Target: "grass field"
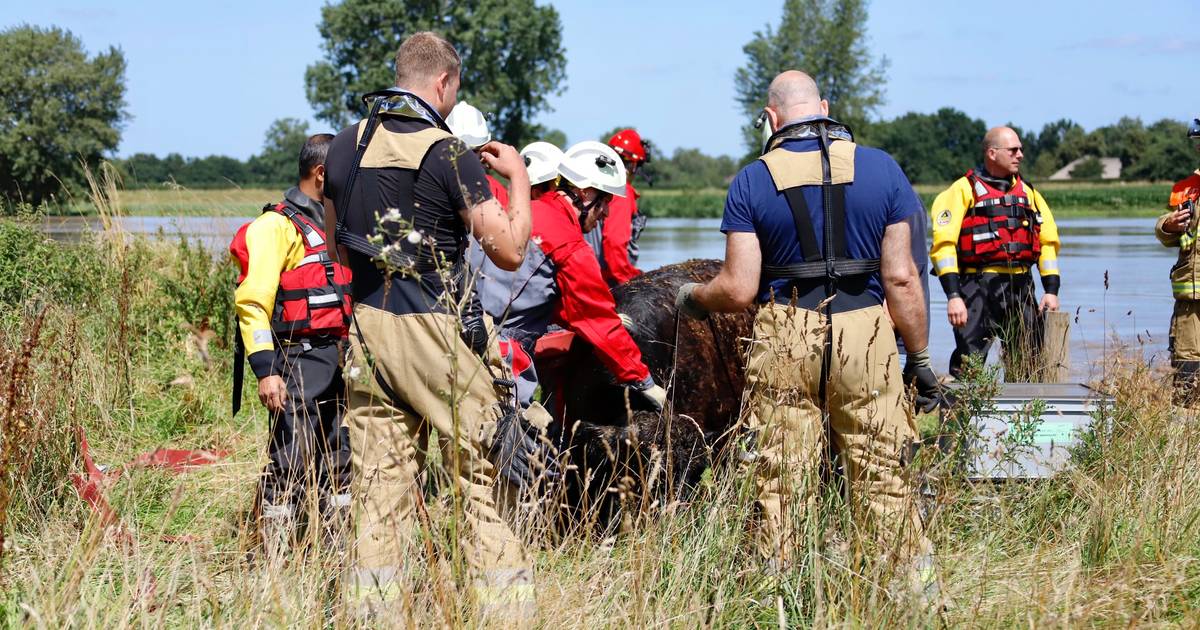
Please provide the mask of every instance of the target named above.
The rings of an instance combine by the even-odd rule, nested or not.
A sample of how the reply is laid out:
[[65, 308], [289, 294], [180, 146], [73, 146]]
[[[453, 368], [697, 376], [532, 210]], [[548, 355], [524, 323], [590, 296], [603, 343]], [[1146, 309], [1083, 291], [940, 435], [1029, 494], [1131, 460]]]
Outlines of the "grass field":
[[[0, 566], [0, 627], [348, 627], [359, 621], [340, 594], [338, 557], [317, 550], [278, 567], [249, 560], [247, 520], [267, 438], [267, 418], [248, 387], [239, 417], [229, 414], [232, 269], [192, 243], [127, 239], [113, 231], [87, 235], [80, 244], [49, 243], [32, 224], [0, 222], [0, 322], [0, 530], [5, 535]], [[926, 527], [936, 547], [945, 611], [887, 591], [895, 568], [873, 554], [869, 535], [849, 522], [847, 508], [831, 493], [794, 513], [798, 564], [779, 574], [752, 550], [752, 482], [732, 467], [720, 468], [688, 501], [632, 512], [628, 530], [608, 536], [573, 534], [535, 546], [537, 628], [698, 627], [1190, 627], [1200, 613], [1200, 419], [1171, 406], [1167, 372], [1112, 355], [1101, 387], [1116, 399], [1073, 455], [1071, 469], [1052, 480], [996, 486], [970, 483], [934, 453], [916, 458], [911, 474], [928, 483]], [[403, 600], [370, 623], [374, 627], [513, 626], [481, 618], [467, 577], [453, 565], [447, 570], [415, 570], [406, 580]], [[116, 520], [86, 507], [71, 482], [82, 469], [80, 437], [87, 435], [95, 461], [113, 468], [159, 447], [216, 449], [228, 453], [218, 463], [181, 474], [134, 466], [104, 484]], [[427, 521], [418, 526], [417, 538], [443, 553], [411, 555], [418, 569], [453, 550], [452, 492], [434, 476]]]
[[[1047, 183], [1036, 186], [1046, 198], [1056, 217], [1157, 217], [1166, 202], [1171, 186], [1167, 184], [1129, 183]], [[265, 204], [279, 199], [283, 191], [262, 189], [234, 189], [192, 190], [180, 188], [171, 190], [142, 189], [121, 191], [118, 200], [128, 216], [255, 216]], [[639, 201], [639, 207], [650, 216], [692, 218], [710, 218], [721, 217], [726, 191], [718, 189], [691, 191], [646, 189]], [[79, 201], [50, 209], [54, 214], [89, 214], [94, 212], [91, 202]], [[918, 185], [915, 189], [928, 209], [934, 198], [946, 186]]]

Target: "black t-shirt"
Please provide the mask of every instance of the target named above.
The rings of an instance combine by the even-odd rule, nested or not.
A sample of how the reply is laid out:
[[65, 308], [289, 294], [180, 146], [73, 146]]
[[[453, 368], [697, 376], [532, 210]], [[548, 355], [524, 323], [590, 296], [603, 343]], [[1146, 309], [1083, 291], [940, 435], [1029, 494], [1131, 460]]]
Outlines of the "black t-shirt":
[[[392, 224], [382, 231], [385, 243], [396, 242], [403, 252], [415, 258], [417, 275], [392, 273], [390, 282], [385, 282], [384, 273], [367, 256], [351, 251], [349, 265], [354, 275], [353, 294], [355, 301], [400, 314], [445, 311], [445, 291], [455, 298], [457, 281], [445, 283], [438, 267], [460, 265], [468, 231], [460, 213], [464, 209], [492, 198], [484, 170], [477, 156], [455, 137], [439, 140], [431, 147], [416, 170], [394, 167], [360, 168], [348, 206], [344, 205], [345, 186], [355, 159], [358, 125], [353, 125], [339, 132], [330, 146], [326, 161], [325, 195], [332, 201], [349, 232], [365, 236], [375, 235], [380, 218], [393, 208], [399, 210], [404, 227]], [[404, 135], [433, 127], [428, 121], [408, 118], [385, 117], [371, 142], [381, 141], [384, 131]], [[406, 239], [410, 226], [422, 235], [421, 241], [415, 245]]]

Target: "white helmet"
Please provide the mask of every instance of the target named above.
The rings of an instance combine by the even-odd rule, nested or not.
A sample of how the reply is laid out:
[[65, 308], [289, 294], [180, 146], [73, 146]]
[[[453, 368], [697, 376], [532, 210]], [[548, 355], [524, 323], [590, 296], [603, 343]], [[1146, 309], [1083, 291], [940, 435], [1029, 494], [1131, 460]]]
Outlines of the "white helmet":
[[558, 172], [569, 182], [579, 188], [592, 188], [621, 197], [626, 196], [626, 168], [616, 152], [606, 144], [590, 140], [577, 143], [568, 149], [558, 167]]
[[541, 141], [537, 141], [528, 145], [520, 151], [520, 155], [525, 159], [526, 166], [530, 180], [530, 185], [537, 185], [555, 179], [558, 175], [558, 167], [564, 156], [563, 150], [550, 143]]
[[475, 149], [485, 144], [491, 140], [491, 135], [485, 117], [478, 109], [464, 101], [460, 101], [454, 106], [446, 120], [447, 125], [451, 132], [471, 148]]

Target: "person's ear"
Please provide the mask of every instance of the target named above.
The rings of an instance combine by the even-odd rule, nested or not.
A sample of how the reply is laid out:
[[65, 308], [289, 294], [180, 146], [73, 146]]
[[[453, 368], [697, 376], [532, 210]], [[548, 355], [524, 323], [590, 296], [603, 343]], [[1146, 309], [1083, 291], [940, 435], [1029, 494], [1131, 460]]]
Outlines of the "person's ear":
[[449, 91], [450, 75], [448, 72], [442, 72], [437, 77], [435, 86], [435, 90], [439, 100], [440, 101], [445, 102], [447, 93]]
[[820, 108], [823, 116], [828, 117], [829, 115], [829, 104], [827, 100], [823, 99], [820, 102]]
[[324, 164], [319, 164], [314, 167], [312, 172], [315, 178], [318, 183], [323, 184], [325, 179], [325, 173], [326, 173]]
[[782, 121], [780, 120], [776, 111], [772, 107], [768, 106], [764, 108], [764, 110], [768, 119], [768, 123], [772, 132], [777, 132]]

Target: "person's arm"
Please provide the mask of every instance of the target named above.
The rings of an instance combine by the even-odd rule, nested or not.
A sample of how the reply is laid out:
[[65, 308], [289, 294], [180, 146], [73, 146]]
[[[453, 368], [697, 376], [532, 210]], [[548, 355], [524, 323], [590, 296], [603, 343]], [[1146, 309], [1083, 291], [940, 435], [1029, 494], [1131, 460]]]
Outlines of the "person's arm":
[[691, 294], [691, 299], [695, 305], [706, 311], [713, 312], [736, 312], [746, 309], [753, 304], [758, 292], [762, 262], [760, 244], [755, 232], [729, 232], [727, 236], [725, 261], [718, 275], [708, 283], [695, 287]]
[[548, 252], [556, 270], [555, 278], [560, 292], [560, 306], [558, 314], [564, 325], [591, 344], [596, 355], [620, 384], [641, 384], [649, 377], [649, 371], [643, 363], [640, 351], [617, 315], [615, 303], [609, 290], [601, 275], [599, 264], [587, 243], [579, 237]]
[[634, 201], [627, 198], [613, 198], [609, 204], [609, 216], [603, 223], [603, 233], [602, 238], [604, 259], [607, 265], [607, 273], [615, 283], [624, 283], [642, 274], [629, 260], [629, 244], [632, 234], [632, 224]]
[[959, 327], [966, 325], [967, 313], [965, 303], [960, 294], [960, 283], [957, 250], [961, 224], [967, 210], [973, 202], [973, 195], [968, 180], [964, 177], [953, 183], [951, 187], [939, 194], [931, 207], [932, 233], [932, 242], [930, 250], [930, 259], [947, 298], [947, 319], [952, 326]]
[[1167, 247], [1176, 247], [1180, 245], [1181, 236], [1186, 229], [1187, 224], [1190, 219], [1190, 212], [1182, 209], [1171, 209], [1157, 219], [1155, 226], [1155, 235], [1161, 244]]
[[1058, 252], [1060, 248], [1059, 236], [1056, 223], [1049, 206], [1038, 191], [1030, 189], [1033, 203], [1041, 215], [1042, 224], [1040, 230], [1041, 251], [1038, 263], [1044, 293], [1040, 303], [1041, 311], [1057, 311], [1059, 307], [1058, 295], [1060, 287], [1060, 275], [1058, 261]]
[[272, 411], [281, 411], [286, 397], [286, 390], [281, 375], [281, 366], [275, 364], [275, 349], [272, 336], [271, 321], [281, 274], [287, 263], [288, 252], [299, 235], [286, 217], [270, 212], [259, 217], [247, 228], [245, 236], [248, 255], [247, 275], [235, 290], [235, 308], [241, 337], [251, 369], [258, 381], [260, 400]]
[[487, 166], [509, 181], [509, 207], [507, 212], [502, 208], [500, 202], [493, 198], [472, 205], [469, 201], [462, 217], [482, 246], [488, 258], [500, 268], [509, 271], [514, 271], [519, 268], [524, 258], [531, 227], [530, 208], [530, 188], [528, 176], [523, 160], [514, 147], [493, 141], [483, 146], [480, 151], [480, 157]]
[[912, 353], [920, 352], [928, 347], [927, 316], [923, 293], [916, 266], [912, 259], [910, 225], [905, 220], [886, 226], [881, 249], [880, 273], [885, 297], [892, 320], [906, 347]]

